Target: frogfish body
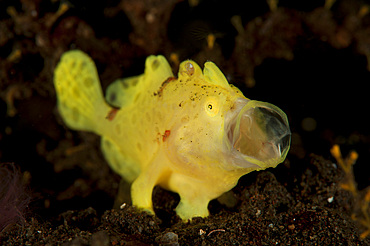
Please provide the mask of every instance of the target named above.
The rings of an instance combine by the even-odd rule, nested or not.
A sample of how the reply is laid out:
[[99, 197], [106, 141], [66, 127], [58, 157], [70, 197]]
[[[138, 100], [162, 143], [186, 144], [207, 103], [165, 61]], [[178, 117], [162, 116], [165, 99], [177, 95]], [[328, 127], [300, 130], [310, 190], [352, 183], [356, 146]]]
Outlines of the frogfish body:
[[129, 182], [132, 182], [131, 193], [133, 205], [154, 214], [152, 203], [152, 190], [157, 185], [180, 194], [180, 202], [175, 210], [184, 221], [197, 216], [204, 217], [208, 215], [208, 203], [234, 187], [240, 177], [252, 171], [275, 167], [285, 159], [290, 146], [290, 132], [287, 118], [283, 111], [271, 104], [247, 99], [239, 89], [229, 84], [225, 77], [213, 62], [206, 62], [203, 71], [194, 61], [188, 60], [181, 63], [177, 79], [175, 78], [167, 61], [163, 56], [149, 56], [146, 60], [144, 74], [129, 78], [117, 80], [108, 87], [104, 98], [95, 64], [83, 51], [73, 50], [63, 54], [55, 70], [54, 83], [56, 89], [58, 109], [66, 125], [72, 129], [94, 132], [101, 136], [101, 149], [111, 168]]

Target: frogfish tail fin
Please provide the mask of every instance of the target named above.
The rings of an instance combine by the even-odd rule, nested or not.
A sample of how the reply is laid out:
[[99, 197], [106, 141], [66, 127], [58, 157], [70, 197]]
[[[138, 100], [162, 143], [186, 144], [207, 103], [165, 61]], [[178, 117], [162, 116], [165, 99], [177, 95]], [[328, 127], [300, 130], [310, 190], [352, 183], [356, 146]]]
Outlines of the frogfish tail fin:
[[99, 133], [99, 128], [97, 125], [98, 119], [107, 115], [111, 109], [107, 104], [104, 99], [97, 71], [94, 63], [90, 57], [81, 51], [77, 50], [72, 50], [63, 54], [60, 61], [55, 70], [54, 79], [54, 85], [56, 90], [58, 109], [66, 125], [72, 129], [77, 130], [93, 131], [94, 132]]

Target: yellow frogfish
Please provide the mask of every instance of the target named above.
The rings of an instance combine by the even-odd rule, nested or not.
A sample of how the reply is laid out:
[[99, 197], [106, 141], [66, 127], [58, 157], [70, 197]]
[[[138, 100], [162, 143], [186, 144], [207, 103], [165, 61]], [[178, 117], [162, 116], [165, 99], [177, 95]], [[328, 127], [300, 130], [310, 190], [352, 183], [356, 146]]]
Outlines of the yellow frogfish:
[[285, 159], [290, 146], [290, 131], [287, 117], [281, 109], [268, 103], [247, 99], [239, 89], [229, 83], [223, 74], [213, 62], [205, 62], [203, 71], [192, 59], [181, 62], [177, 79], [173, 74], [168, 62], [163, 56], [150, 56], [146, 59], [144, 74], [115, 81], [107, 89], [104, 97], [95, 64], [89, 56], [78, 50], [72, 50], [63, 54], [55, 70], [54, 79], [58, 109], [66, 125], [75, 130], [91, 131], [101, 136], [101, 149], [111, 168], [131, 184], [131, 196], [133, 205], [154, 214], [152, 202], [152, 189], [157, 185], [179, 194], [181, 199], [176, 209], [176, 214], [185, 221], [197, 216], [204, 217], [208, 216], [208, 203], [234, 187], [240, 177], [252, 171], [275, 167]]

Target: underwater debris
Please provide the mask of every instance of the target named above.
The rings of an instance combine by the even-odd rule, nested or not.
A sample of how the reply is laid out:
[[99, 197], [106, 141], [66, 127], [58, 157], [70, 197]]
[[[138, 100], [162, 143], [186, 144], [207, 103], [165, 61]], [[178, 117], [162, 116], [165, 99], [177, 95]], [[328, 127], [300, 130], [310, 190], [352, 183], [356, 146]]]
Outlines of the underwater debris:
[[344, 179], [339, 186], [344, 190], [350, 191], [356, 201], [356, 205], [354, 213], [352, 215], [352, 219], [359, 222], [362, 226], [366, 228], [365, 231], [360, 234], [360, 238], [363, 239], [370, 235], [370, 215], [369, 211], [370, 197], [370, 189], [368, 188], [365, 194], [362, 199], [359, 193], [353, 172], [353, 166], [356, 162], [358, 158], [358, 153], [352, 150], [347, 157], [343, 159], [340, 149], [339, 145], [334, 145], [330, 151], [332, 155], [337, 161], [338, 165], [342, 168], [345, 173]]
[[119, 6], [126, 14], [133, 28], [133, 33], [130, 34], [130, 38], [131, 42], [137, 45], [145, 50], [149, 53], [156, 53], [167, 45], [166, 38], [167, 34], [165, 26], [169, 22], [172, 11], [178, 0], [154, 1], [135, 1], [131, 0], [129, 1], [121, 1]]
[[28, 98], [30, 97], [32, 93], [31, 89], [24, 87], [23, 87], [19, 84], [14, 84], [16, 85], [9, 86], [7, 90], [4, 94], [4, 98], [7, 105], [7, 115], [11, 117], [14, 117], [17, 113], [16, 107], [15, 107], [14, 103], [15, 101], [21, 99]]
[[276, 0], [266, 0], [267, 3], [270, 9], [270, 11], [276, 11], [276, 10], [278, 6], [278, 2], [280, 1]]
[[30, 196], [26, 191], [24, 187], [22, 174], [18, 168], [16, 168], [14, 164], [5, 164], [1, 163], [0, 166], [0, 232], [4, 230], [8, 226], [18, 222], [25, 222], [24, 212], [28, 205], [30, 201]]
[[334, 4], [336, 0], [325, 0], [324, 8], [327, 9], [331, 9], [332, 5]]
[[344, 171], [346, 175], [346, 180], [341, 184], [341, 188], [349, 191], [356, 196], [357, 196], [357, 189], [353, 173], [353, 166], [358, 158], [358, 156], [357, 152], [353, 151], [344, 159], [342, 156], [339, 145], [334, 145], [331, 150], [330, 149], [332, 155], [337, 161], [339, 165]]

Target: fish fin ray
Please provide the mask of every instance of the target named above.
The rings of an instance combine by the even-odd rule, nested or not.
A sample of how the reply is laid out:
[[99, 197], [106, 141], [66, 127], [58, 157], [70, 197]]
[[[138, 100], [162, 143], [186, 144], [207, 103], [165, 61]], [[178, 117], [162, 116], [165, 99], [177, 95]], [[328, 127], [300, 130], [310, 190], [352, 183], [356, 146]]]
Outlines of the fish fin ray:
[[112, 140], [106, 137], [102, 137], [101, 142], [101, 148], [106, 160], [113, 170], [126, 180], [127, 182], [131, 183], [139, 176], [140, 172], [140, 164], [123, 153], [119, 146]]
[[106, 98], [107, 102], [113, 106], [120, 108], [134, 104], [140, 93], [145, 92], [155, 93], [160, 89], [162, 85], [169, 77], [174, 77], [170, 66], [166, 58], [160, 55], [158, 56], [150, 55], [146, 60], [145, 65], [145, 69], [144, 74], [127, 78], [122, 79], [118, 79], [108, 86], [106, 93]]
[[63, 54], [60, 61], [55, 70], [54, 77], [54, 85], [56, 90], [58, 109], [66, 125], [75, 130], [98, 131], [98, 122], [99, 117], [104, 117], [111, 109], [106, 103], [103, 96], [99, 78], [97, 72], [95, 65], [91, 58], [80, 50], [72, 50]]

